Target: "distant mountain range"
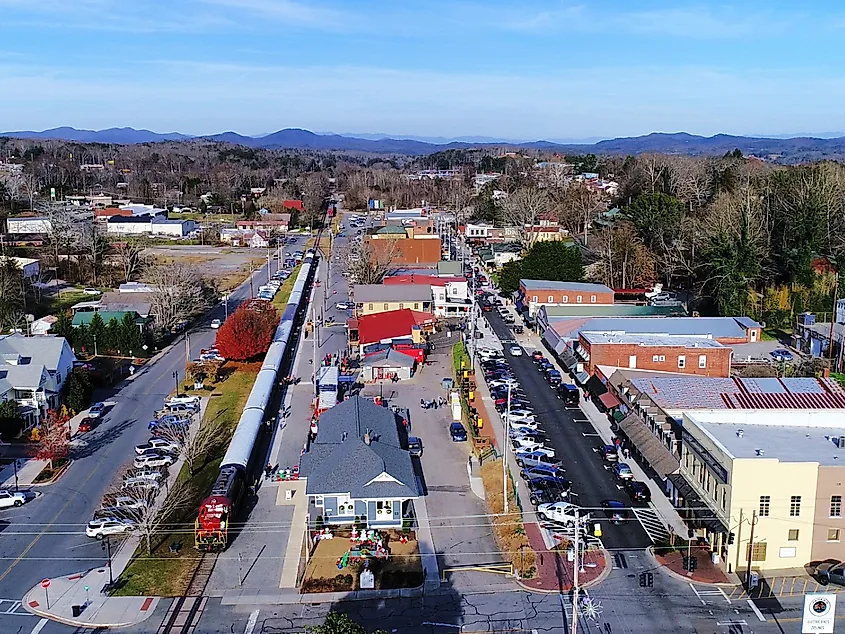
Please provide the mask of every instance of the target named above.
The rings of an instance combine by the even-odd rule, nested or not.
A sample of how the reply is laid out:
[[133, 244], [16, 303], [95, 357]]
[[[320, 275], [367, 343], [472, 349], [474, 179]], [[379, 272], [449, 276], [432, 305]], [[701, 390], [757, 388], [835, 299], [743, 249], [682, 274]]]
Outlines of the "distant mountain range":
[[566, 153], [635, 154], [654, 152], [694, 155], [720, 155], [738, 148], [744, 153], [773, 158], [787, 162], [845, 157], [845, 136], [826, 138], [805, 136], [785, 138], [736, 136], [722, 134], [706, 137], [683, 133], [660, 133], [582, 143], [546, 141], [525, 142], [487, 137], [465, 137], [454, 139], [435, 137], [398, 138], [375, 134], [350, 135], [344, 134], [317, 134], [307, 130], [291, 128], [256, 137], [242, 135], [231, 131], [207, 136], [192, 136], [175, 132], [162, 134], [143, 129], [125, 128], [111, 128], [99, 131], [60, 127], [42, 131], [17, 131], [0, 133], [2, 137], [67, 140], [85, 143], [131, 144], [198, 139], [231, 143], [253, 148], [329, 150], [386, 154], [422, 155], [449, 149], [465, 149], [475, 147], [503, 147], [546, 150]]

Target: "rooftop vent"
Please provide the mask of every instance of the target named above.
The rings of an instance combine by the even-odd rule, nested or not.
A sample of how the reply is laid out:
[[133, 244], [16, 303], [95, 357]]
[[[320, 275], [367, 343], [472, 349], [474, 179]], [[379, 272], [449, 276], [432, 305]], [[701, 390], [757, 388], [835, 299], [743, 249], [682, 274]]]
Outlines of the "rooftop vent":
[[840, 436], [838, 439], [838, 447], [841, 449], [845, 449], [845, 436]]
[[744, 434], [744, 430], [740, 428], [736, 432], [736, 436], [741, 438]]
[[759, 448], [755, 450], [757, 456], [764, 456], [765, 454], [765, 450]]

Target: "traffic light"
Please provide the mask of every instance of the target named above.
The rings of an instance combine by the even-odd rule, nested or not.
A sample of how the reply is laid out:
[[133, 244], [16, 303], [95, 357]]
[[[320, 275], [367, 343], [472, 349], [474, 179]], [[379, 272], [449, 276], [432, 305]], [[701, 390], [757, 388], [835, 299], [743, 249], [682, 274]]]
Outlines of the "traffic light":
[[689, 566], [688, 571], [693, 572], [697, 569], [698, 565], [698, 559], [696, 556], [692, 556], [689, 560]]
[[647, 583], [646, 576], [646, 572], [645, 574], [644, 572], [639, 574], [639, 586], [642, 587], [646, 587], [646, 581]]
[[682, 560], [682, 566], [685, 571], [690, 571], [690, 557], [686, 555], [683, 555]]
[[653, 588], [653, 574], [649, 572], [643, 572], [639, 574], [639, 586], [644, 587]]
[[733, 532], [729, 532], [727, 541], [728, 545], [731, 545], [735, 543], [735, 533]]

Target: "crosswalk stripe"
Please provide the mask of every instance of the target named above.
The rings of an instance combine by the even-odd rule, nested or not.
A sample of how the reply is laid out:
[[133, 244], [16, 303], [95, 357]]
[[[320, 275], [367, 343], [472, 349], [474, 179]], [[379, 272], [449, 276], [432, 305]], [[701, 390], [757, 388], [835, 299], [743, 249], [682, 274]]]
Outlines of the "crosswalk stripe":
[[645, 508], [634, 508], [633, 513], [637, 518], [650, 539], [655, 543], [665, 540], [669, 537], [669, 532], [657, 513], [652, 507]]

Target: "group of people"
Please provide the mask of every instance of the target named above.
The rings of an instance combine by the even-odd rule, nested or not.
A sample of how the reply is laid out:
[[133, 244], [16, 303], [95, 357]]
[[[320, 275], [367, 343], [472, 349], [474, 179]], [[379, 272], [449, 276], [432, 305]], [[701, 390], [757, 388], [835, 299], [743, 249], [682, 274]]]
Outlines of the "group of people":
[[447, 401], [445, 397], [441, 396], [433, 400], [420, 399], [420, 405], [422, 409], [438, 409], [438, 407], [443, 407], [447, 405]]
[[290, 375], [283, 377], [282, 382], [285, 385], [296, 385], [300, 382], [300, 378], [293, 375]]

